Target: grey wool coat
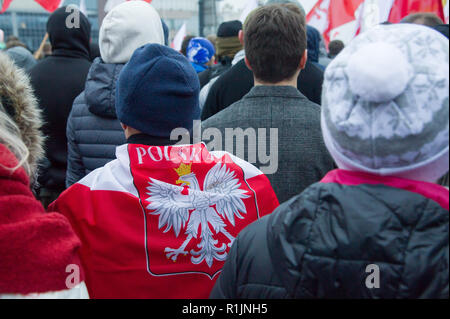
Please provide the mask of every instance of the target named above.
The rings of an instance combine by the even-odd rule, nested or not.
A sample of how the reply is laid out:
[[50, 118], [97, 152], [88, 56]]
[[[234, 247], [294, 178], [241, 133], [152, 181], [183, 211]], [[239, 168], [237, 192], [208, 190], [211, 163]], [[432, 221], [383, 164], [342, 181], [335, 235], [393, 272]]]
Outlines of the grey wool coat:
[[66, 180], [66, 186], [69, 187], [80, 180], [92, 171], [103, 166], [110, 161], [115, 159], [115, 153], [116, 147], [126, 143], [125, 135], [117, 118], [115, 108], [115, 92], [117, 79], [123, 66], [119, 64], [104, 64], [101, 59], [97, 58], [90, 69], [86, 84], [85, 89], [75, 100], [67, 123], [68, 158]]
[[[255, 86], [245, 97], [202, 123], [203, 140], [211, 151], [221, 148], [252, 163], [267, 175], [281, 203], [302, 192], [309, 186], [321, 180], [330, 170], [334, 169], [334, 163], [324, 144], [320, 124], [320, 106], [310, 101], [295, 88], [288, 86]], [[239, 129], [234, 131], [240, 137], [230, 134], [230, 129], [241, 128], [247, 135], [243, 140], [239, 133]], [[222, 136], [222, 142], [218, 142], [213, 130], [207, 128], [214, 128], [219, 130]], [[236, 145], [242, 147], [242, 141], [246, 141], [244, 151], [237, 149]], [[260, 154], [270, 155], [269, 160]], [[273, 133], [277, 130], [277, 135], [269, 133], [271, 128]], [[252, 132], [256, 134], [256, 138], [252, 137]]]

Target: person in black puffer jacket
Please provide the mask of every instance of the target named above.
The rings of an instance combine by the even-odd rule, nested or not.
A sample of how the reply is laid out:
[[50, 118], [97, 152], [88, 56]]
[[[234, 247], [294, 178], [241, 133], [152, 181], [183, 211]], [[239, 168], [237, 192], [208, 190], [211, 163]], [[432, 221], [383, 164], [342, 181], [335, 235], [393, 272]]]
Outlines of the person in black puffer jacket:
[[49, 18], [47, 24], [47, 30], [53, 50], [52, 55], [36, 64], [30, 71], [30, 80], [41, 109], [43, 110], [44, 122], [43, 132], [47, 137], [45, 144], [46, 158], [41, 164], [39, 175], [39, 196], [45, 207], [54, 200], [65, 188], [65, 183], [67, 156], [66, 124], [74, 99], [82, 92], [91, 63], [89, 58], [90, 50], [89, 46], [91, 27], [87, 18], [80, 12], [80, 26], [72, 29], [66, 25], [66, 21], [72, 13], [70, 9], [66, 11], [66, 6], [56, 10]]
[[[90, 69], [85, 89], [75, 100], [67, 123], [68, 157], [66, 184], [67, 188], [77, 182], [92, 171], [104, 165], [115, 158], [116, 147], [126, 142], [120, 123], [117, 118], [115, 108], [115, 99], [116, 83], [121, 70], [136, 49], [146, 44], [155, 43], [163, 45], [165, 43], [162, 22], [157, 12], [151, 5], [144, 2], [126, 2], [116, 7], [107, 14], [100, 29], [100, 46], [101, 58], [97, 58]], [[122, 43], [126, 43], [125, 48]]]
[[[340, 169], [331, 172], [320, 182], [309, 187], [301, 194], [284, 203], [272, 214], [252, 224], [241, 232], [234, 242], [222, 272], [211, 294], [211, 298], [247, 299], [288, 298], [389, 298], [449, 298], [449, 191], [435, 182], [449, 171], [449, 106], [448, 39], [427, 27], [412, 25], [394, 25], [377, 27], [359, 36], [328, 66], [325, 76], [322, 112], [322, 129], [326, 145]], [[431, 99], [429, 93], [424, 87], [433, 87]], [[427, 50], [431, 43], [436, 50]]]

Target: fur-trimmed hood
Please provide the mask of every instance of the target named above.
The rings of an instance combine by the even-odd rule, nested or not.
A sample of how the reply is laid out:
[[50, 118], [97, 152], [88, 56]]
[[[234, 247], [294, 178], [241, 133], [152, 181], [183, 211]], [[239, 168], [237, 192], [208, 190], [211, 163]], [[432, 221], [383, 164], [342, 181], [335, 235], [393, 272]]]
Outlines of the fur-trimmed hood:
[[35, 182], [38, 162], [44, 157], [43, 145], [44, 139], [41, 129], [43, 124], [41, 112], [39, 108], [38, 103], [35, 97], [28, 77], [23, 70], [19, 69], [6, 54], [0, 52], [0, 106], [4, 109], [17, 125], [21, 133], [21, 138], [29, 151], [29, 156], [27, 160], [30, 167], [30, 180]]

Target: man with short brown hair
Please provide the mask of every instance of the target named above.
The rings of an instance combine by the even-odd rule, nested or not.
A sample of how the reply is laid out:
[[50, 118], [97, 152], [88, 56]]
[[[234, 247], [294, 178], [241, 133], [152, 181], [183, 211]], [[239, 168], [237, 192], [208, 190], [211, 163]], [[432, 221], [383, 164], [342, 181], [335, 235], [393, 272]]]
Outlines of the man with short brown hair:
[[[284, 159], [269, 169], [263, 161], [255, 155], [260, 153], [262, 145], [250, 141], [245, 145], [243, 159], [251, 160], [256, 159], [255, 165], [266, 173], [281, 203], [301, 192], [307, 187], [318, 181], [333, 168], [333, 162], [323, 142], [320, 125], [320, 107], [306, 98], [297, 90], [297, 79], [307, 60], [307, 47], [305, 16], [295, 4], [280, 4], [260, 7], [249, 16], [240, 35], [244, 43], [246, 54], [245, 60], [248, 67], [253, 71], [255, 86], [244, 98], [203, 122], [203, 128], [216, 128], [226, 137], [227, 128], [253, 129], [256, 131], [276, 129], [279, 137], [275, 140], [266, 134], [264, 138], [266, 143], [264, 152], [270, 145], [277, 144], [278, 159]], [[238, 150], [244, 145], [237, 145]], [[228, 148], [228, 152], [236, 152]]]

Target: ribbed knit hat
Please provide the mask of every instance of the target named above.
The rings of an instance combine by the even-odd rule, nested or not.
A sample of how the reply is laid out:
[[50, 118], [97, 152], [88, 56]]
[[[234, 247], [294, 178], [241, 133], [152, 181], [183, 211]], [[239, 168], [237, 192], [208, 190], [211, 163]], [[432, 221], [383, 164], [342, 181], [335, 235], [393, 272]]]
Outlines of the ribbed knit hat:
[[178, 52], [166, 46], [155, 44], [149, 44], [136, 50], [130, 60], [121, 71], [117, 84], [116, 93], [116, 110], [118, 119], [125, 124], [151, 136], [169, 138], [172, 130], [180, 127], [191, 130], [193, 126], [193, 121], [200, 119], [199, 96], [200, 84], [196, 72], [187, 59]]
[[449, 170], [449, 42], [443, 35], [428, 27], [409, 24], [379, 26], [359, 36], [348, 45], [327, 68], [324, 81], [322, 103], [322, 126], [325, 142], [330, 152], [340, 168], [425, 181], [435, 182]]

